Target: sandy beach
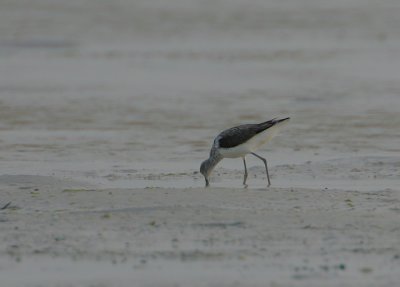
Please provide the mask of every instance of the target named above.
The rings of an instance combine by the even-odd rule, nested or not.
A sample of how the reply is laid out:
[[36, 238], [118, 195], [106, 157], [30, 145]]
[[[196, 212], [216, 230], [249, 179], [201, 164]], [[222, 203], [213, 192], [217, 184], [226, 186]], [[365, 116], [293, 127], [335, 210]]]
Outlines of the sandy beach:
[[[400, 22], [398, 1], [319, 1], [315, 0], [265, 1], [127, 1], [33, 1], [14, 0], [0, 3], [0, 283], [6, 287], [204, 286], [386, 286], [398, 286], [400, 279]], [[248, 188], [242, 188], [243, 168], [241, 159], [225, 159], [218, 165], [211, 179], [211, 187], [206, 189], [198, 166], [208, 155], [214, 137], [221, 131], [232, 126], [290, 116], [291, 121], [274, 140], [258, 152], [268, 159], [272, 184], [268, 189], [263, 163], [256, 158], [248, 157]]]

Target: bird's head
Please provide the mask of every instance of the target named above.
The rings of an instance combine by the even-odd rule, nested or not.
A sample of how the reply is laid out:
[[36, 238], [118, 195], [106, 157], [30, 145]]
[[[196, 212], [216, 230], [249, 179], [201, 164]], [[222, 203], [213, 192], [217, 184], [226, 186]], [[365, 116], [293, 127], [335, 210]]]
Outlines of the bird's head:
[[210, 186], [209, 185], [209, 179], [208, 179], [211, 172], [210, 164], [209, 160], [204, 160], [206, 161], [203, 161], [200, 167], [200, 171], [203, 176], [204, 176], [206, 184], [206, 187]]
[[200, 171], [203, 176], [204, 176], [206, 183], [206, 187], [210, 186], [209, 185], [209, 177], [211, 173], [215, 167], [223, 158], [222, 156], [217, 149], [213, 147], [210, 152], [210, 156], [207, 160], [203, 161], [200, 167]]

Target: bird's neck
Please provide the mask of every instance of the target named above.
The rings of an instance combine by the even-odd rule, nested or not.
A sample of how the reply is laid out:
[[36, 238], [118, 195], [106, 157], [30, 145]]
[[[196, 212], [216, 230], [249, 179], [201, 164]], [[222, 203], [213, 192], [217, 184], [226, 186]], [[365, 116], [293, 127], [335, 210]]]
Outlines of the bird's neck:
[[209, 172], [207, 173], [211, 173], [212, 171], [215, 167], [223, 158], [219, 153], [213, 153], [207, 160], [207, 168]]

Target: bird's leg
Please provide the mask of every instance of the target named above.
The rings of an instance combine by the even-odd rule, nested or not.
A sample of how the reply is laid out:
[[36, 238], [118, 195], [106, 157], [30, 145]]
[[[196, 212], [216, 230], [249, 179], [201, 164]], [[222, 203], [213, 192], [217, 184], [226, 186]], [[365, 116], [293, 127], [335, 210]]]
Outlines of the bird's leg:
[[268, 186], [272, 185], [271, 184], [268, 170], [267, 161], [266, 159], [254, 153], [250, 153], [253, 155], [257, 157], [263, 161], [266, 169], [266, 171], [268, 182]]
[[243, 157], [244, 169], [244, 174], [243, 185], [247, 186], [246, 183], [247, 178], [248, 174], [247, 169], [245, 158], [246, 157]]

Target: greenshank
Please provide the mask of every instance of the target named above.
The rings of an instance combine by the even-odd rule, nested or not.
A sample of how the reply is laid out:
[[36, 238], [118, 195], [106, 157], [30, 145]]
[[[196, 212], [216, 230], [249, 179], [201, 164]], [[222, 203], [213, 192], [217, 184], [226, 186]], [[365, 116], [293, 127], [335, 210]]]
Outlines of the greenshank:
[[212, 171], [219, 162], [224, 158], [242, 158], [244, 166], [244, 174], [243, 185], [247, 186], [246, 182], [248, 174], [245, 157], [247, 154], [251, 154], [263, 161], [266, 171], [268, 182], [268, 187], [271, 184], [266, 159], [260, 156], [254, 152], [271, 140], [276, 134], [279, 128], [289, 121], [289, 116], [288, 118], [278, 119], [274, 119], [264, 122], [256, 124], [246, 124], [230, 128], [221, 132], [215, 139], [211, 149], [209, 158], [201, 163], [200, 171], [205, 178], [206, 186], [209, 186], [209, 177]]

